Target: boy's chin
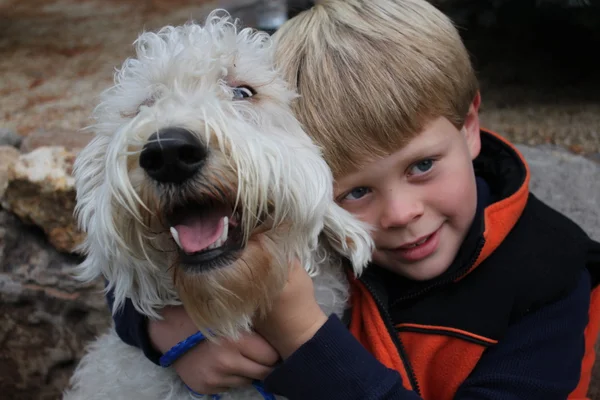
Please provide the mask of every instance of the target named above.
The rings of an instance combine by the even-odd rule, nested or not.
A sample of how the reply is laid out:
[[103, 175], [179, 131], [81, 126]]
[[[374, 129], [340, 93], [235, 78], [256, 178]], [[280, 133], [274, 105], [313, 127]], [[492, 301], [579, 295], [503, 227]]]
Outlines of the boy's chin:
[[385, 256], [374, 254], [374, 260], [375, 264], [384, 268], [396, 274], [415, 281], [427, 281], [438, 277], [449, 269], [451, 262], [444, 262], [436, 257], [432, 257], [425, 260], [413, 263], [406, 263], [394, 258], [390, 255], [385, 255]]

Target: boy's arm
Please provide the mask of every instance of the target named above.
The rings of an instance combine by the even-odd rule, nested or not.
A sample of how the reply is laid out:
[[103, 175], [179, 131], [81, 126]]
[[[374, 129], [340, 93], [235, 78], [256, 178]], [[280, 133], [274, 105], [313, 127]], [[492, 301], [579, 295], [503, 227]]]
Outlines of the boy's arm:
[[314, 288], [312, 280], [300, 263], [296, 262], [290, 268], [287, 283], [267, 315], [254, 321], [254, 327], [258, 333], [262, 334], [279, 353], [284, 361], [265, 379], [265, 388], [273, 393], [282, 395], [291, 400], [299, 399], [328, 400], [342, 399], [346, 400], [389, 399], [416, 400], [420, 398], [417, 394], [404, 388], [399, 373], [384, 366], [359, 343], [335, 314], [327, 318], [319, 306], [314, 296]]
[[[148, 319], [136, 310], [130, 299], [126, 299], [123, 307], [115, 313], [112, 314], [116, 332], [122, 341], [130, 345], [141, 349], [147, 358], [155, 364], [159, 365], [159, 360], [162, 354], [155, 349], [151, 342], [148, 329]], [[112, 290], [105, 295], [110, 309], [112, 312], [114, 301], [114, 294]]]
[[417, 400], [421, 398], [414, 392], [404, 389], [401, 377], [398, 372], [387, 368], [379, 362], [356, 340], [337, 316], [331, 316], [312, 338], [304, 344], [271, 373], [265, 381], [265, 387], [268, 391], [282, 395], [291, 400], [299, 399], [328, 400], [342, 399], [347, 400], [383, 399], [390, 400]]
[[[584, 333], [589, 305], [590, 289], [590, 275], [585, 271], [576, 290], [563, 299], [529, 314], [511, 327], [503, 340], [484, 354], [472, 374], [457, 391], [455, 399], [460, 400], [565, 399], [578, 383], [584, 348]], [[291, 400], [304, 398], [333, 400], [372, 399], [420, 399], [415, 393], [404, 389], [399, 374], [386, 368], [372, 357], [354, 338], [336, 317], [331, 317], [316, 333], [268, 377], [265, 383], [267, 389], [285, 396]]]

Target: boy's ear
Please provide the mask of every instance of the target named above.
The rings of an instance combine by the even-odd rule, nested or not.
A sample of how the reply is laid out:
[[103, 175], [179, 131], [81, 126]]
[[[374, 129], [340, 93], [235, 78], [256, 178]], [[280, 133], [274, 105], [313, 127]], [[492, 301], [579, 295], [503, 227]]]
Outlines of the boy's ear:
[[472, 159], [475, 159], [479, 154], [481, 147], [479, 113], [479, 109], [481, 102], [481, 96], [479, 90], [473, 100], [469, 108], [465, 121], [463, 129], [465, 134], [470, 154]]

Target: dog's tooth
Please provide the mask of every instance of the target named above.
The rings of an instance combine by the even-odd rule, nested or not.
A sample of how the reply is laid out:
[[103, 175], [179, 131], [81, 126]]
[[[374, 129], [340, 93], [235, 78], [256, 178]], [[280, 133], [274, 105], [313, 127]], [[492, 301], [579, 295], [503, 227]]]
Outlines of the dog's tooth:
[[181, 244], [179, 238], [177, 230], [173, 227], [170, 227], [170, 231], [173, 237], [174, 241], [175, 241], [179, 248], [183, 249]]
[[218, 240], [209, 246], [208, 245], [207, 250], [214, 249], [219, 247], [223, 245], [224, 241], [223, 241], [220, 239], [218, 239]]
[[229, 223], [228, 217], [223, 217], [223, 230], [220, 236], [213, 244], [209, 245], [206, 249], [209, 250], [217, 248], [223, 246], [227, 239], [228, 231], [228, 221]]
[[228, 236], [229, 223], [229, 219], [226, 215], [224, 218], [223, 216], [223, 222], [224, 226], [223, 228], [223, 232], [220, 239], [224, 242], [227, 240]]

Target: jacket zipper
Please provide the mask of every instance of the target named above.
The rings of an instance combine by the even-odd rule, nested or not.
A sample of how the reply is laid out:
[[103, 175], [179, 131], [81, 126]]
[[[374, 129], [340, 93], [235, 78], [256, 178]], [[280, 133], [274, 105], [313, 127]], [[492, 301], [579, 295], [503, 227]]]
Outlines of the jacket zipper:
[[396, 333], [389, 314], [386, 308], [384, 307], [382, 302], [376, 294], [371, 285], [367, 282], [361, 280], [361, 281], [370, 293], [377, 306], [388, 333], [396, 347], [399, 353], [400, 359], [401, 359], [408, 376], [411, 385], [416, 393], [421, 397], [420, 387], [413, 369], [408, 358], [405, 348], [400, 338]]
[[[371, 286], [367, 281], [360, 279], [370, 293], [376, 304], [389, 335], [396, 347], [408, 376], [411, 385], [416, 393], [421, 396], [420, 387], [415, 373], [411, 365], [407, 355], [406, 350], [393, 324], [389, 313], [387, 307], [384, 307], [383, 303]], [[452, 282], [465, 276], [469, 272], [481, 253], [485, 244], [485, 238], [482, 238], [479, 242], [473, 255], [468, 263], [469, 267], [450, 277], [433, 285], [396, 300], [397, 301], [405, 300], [419, 296], [435, 288]]]

